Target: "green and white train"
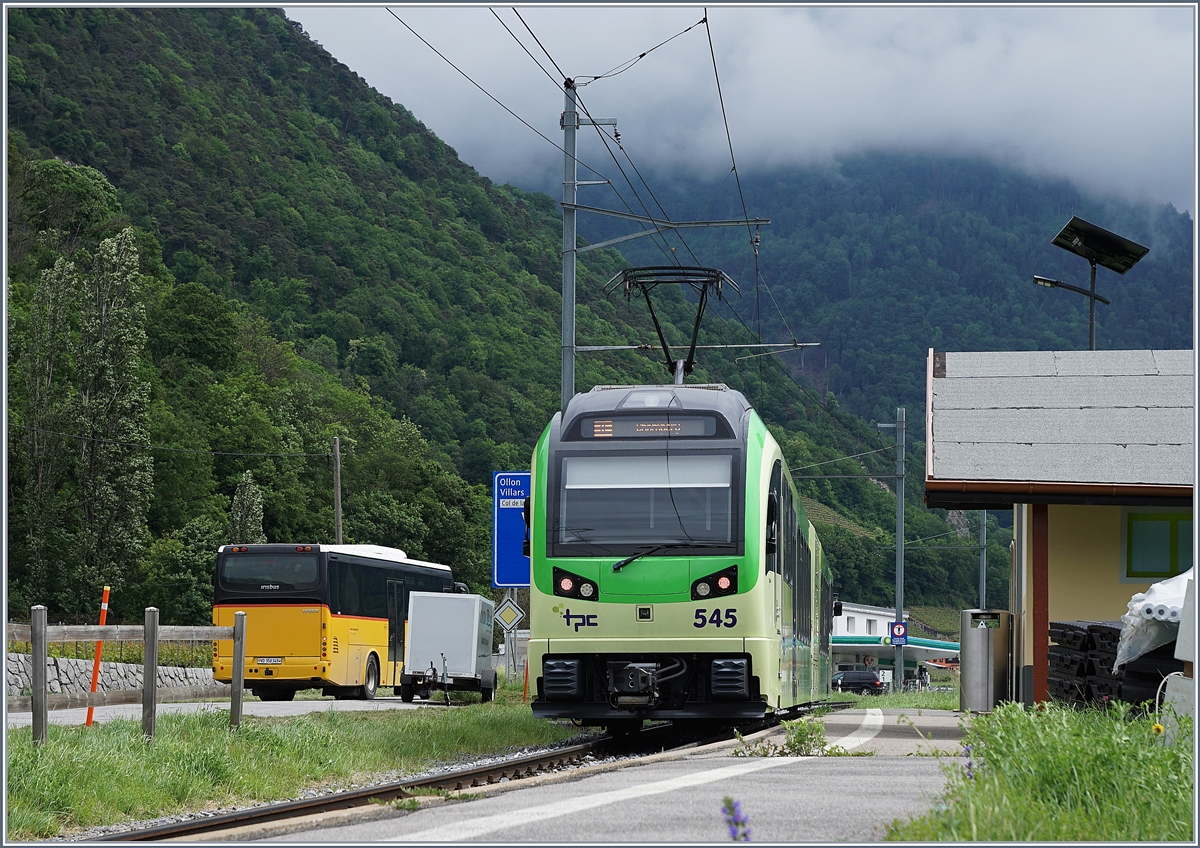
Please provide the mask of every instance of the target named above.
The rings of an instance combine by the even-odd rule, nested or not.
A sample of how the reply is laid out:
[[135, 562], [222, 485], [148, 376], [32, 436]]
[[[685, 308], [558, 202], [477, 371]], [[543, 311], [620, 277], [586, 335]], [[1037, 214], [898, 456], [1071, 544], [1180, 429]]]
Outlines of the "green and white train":
[[833, 595], [821, 544], [800, 503], [779, 446], [744, 395], [721, 384], [604, 386], [576, 395], [543, 432], [532, 459], [532, 493], [526, 510], [531, 560], [529, 671], [536, 688], [534, 715], [629, 731], [646, 719], [697, 720], [731, 726], [821, 699], [830, 692]]

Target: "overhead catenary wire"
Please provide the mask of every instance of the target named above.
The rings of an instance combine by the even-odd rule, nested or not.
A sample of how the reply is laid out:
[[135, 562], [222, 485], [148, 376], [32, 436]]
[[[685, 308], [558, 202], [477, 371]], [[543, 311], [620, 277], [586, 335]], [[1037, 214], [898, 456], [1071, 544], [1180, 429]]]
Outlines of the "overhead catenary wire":
[[[557, 88], [559, 84], [514, 32], [504, 22], [494, 10], [491, 10], [493, 14], [513, 39], [548, 78], [550, 78]], [[513, 11], [542, 51], [554, 66], [564, 78], [564, 84], [565, 86], [568, 82], [559, 65], [549, 53], [536, 34], [516, 9], [514, 7]], [[632, 182], [625, 173], [616, 157], [612, 152], [606, 141], [605, 142], [606, 149], [621, 173], [622, 176], [633, 191], [646, 217], [653, 217], [640, 198]], [[652, 239], [668, 260], [672, 259], [673, 253], [669, 245], [665, 243], [665, 237], [661, 229], [655, 225], [655, 232], [651, 234]], [[590, 166], [586, 166], [591, 171], [604, 178], [606, 182], [620, 201], [631, 214], [636, 214], [633, 208], [613, 183], [613, 181], [604, 176], [596, 169]], [[576, 102], [588, 117], [592, 117], [579, 97], [577, 92], [577, 98]], [[607, 139], [607, 137], [598, 125], [592, 124], [603, 139]], [[555, 144], [555, 147], [566, 155], [570, 155], [561, 147]], [[576, 163], [583, 164], [576, 154], [575, 158]], [[663, 243], [659, 243], [658, 238], [663, 238]], [[642, 222], [643, 229], [647, 229], [646, 225]], [[625, 150], [627, 158], [629, 154]], [[461, 74], [463, 72], [456, 68]]]
[[566, 75], [532, 30], [516, 8], [513, 8], [513, 11], [541, 49], [554, 66], [562, 79], [567, 79]]
[[789, 472], [796, 472], [807, 469], [845, 460], [857, 458], [884, 451], [894, 449], [893, 445], [883, 447], [861, 453], [836, 458], [793, 468], [789, 468]]
[[[569, 155], [563, 147], [549, 138], [493, 95], [435, 47], [395, 13], [392, 9], [385, 7], [388, 12], [411, 33], [468, 81], [490, 99], [525, 126], [564, 155]], [[588, 164], [575, 157], [576, 162], [602, 179], [608, 179], [603, 174]]]
[[[554, 85], [557, 90], [560, 86], [560, 81], [553, 76], [541, 63], [508, 26], [494, 9], [488, 9], [509, 34], [550, 80]], [[512, 10], [520, 17], [515, 8]]]
[[586, 86], [598, 80], [611, 78], [623, 73], [628, 70], [648, 55], [668, 43], [685, 34], [706, 21], [706, 17], [651, 48], [641, 53], [636, 57], [618, 65], [603, 74], [594, 76], [588, 74], [586, 82], [578, 83], [578, 87]]
[[[701, 21], [673, 37], [678, 37], [701, 23], [705, 23], [713, 66], [727, 139], [731, 157], [731, 168], [730, 172], [734, 175], [744, 216], [748, 222], [749, 217], [742, 186], [736, 164], [736, 158], [733, 150], [731, 133], [728, 122], [715, 54], [706, 8], [704, 16]], [[799, 393], [800, 397], [812, 403], [825, 414], [831, 418], [835, 418], [820, 400], [816, 397], [814, 392], [799, 384], [791, 374], [775, 359], [770, 360], [777, 367], [786, 380], [792, 384]], [[754, 247], [753, 255], [755, 270], [756, 302], [759, 297], [758, 292], [760, 283], [767, 288], [773, 304], [791, 334], [790, 327], [777, 302], [759, 267], [757, 246], [747, 222], [747, 231]], [[618, 168], [622, 176], [633, 191], [638, 203], [647, 217], [653, 217], [617, 158], [608, 142], [609, 138], [598, 125], [593, 124], [607, 151]], [[669, 261], [676, 265], [680, 264], [675, 252], [666, 241], [665, 233], [655, 224], [654, 231], [650, 236], [658, 248]], [[664, 219], [671, 221], [670, 217], [634, 163], [627, 149], [618, 142], [619, 146], [638, 178], [646, 188], [655, 204], [662, 212]], [[757, 303], [756, 308], [760, 329], [757, 333], [752, 330], [731, 303], [725, 301], [726, 306], [746, 332], [753, 338], [761, 343], [761, 310]], [[391, 13], [424, 43], [432, 49], [474, 85], [498, 103], [496, 99], [445, 57], [396, 15]], [[514, 9], [519, 19], [557, 70], [562, 74], [561, 68], [550, 54], [524, 18]], [[509, 27], [505, 26], [506, 30], [546, 75], [550, 74], [516, 36]], [[612, 181], [604, 178], [623, 205], [632, 214], [636, 214], [630, 204], [623, 196]], [[698, 265], [702, 264], [683, 235], [676, 231], [674, 234], [679, 240]], [[582, 97], [577, 95], [577, 102], [581, 110], [590, 118], [592, 117]], [[760, 360], [759, 369], [759, 395], [763, 394], [761, 364]], [[719, 312], [714, 312], [722, 325], [726, 325], [727, 321]], [[584, 165], [590, 170], [603, 178], [603, 174], [594, 167]], [[504, 108], [528, 126], [530, 125], [505, 106]], [[566, 155], [566, 151], [556, 143], [549, 142], [557, 149]], [[539, 136], [548, 141], [550, 141], [538, 131]], [[724, 340], [724, 333], [717, 334]], [[643, 222], [643, 229], [649, 229]], [[584, 163], [576, 157], [576, 162]], [[575, 89], [578, 95], [578, 84]]]

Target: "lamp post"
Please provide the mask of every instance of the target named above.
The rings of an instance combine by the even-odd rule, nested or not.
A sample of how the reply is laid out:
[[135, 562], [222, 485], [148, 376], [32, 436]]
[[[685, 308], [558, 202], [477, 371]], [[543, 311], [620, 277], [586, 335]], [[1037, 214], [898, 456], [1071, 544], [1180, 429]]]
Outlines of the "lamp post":
[[1123, 275], [1147, 253], [1150, 249], [1074, 216], [1054, 239], [1052, 244], [1088, 259], [1090, 267], [1090, 288], [1084, 289], [1061, 281], [1034, 274], [1034, 284], [1050, 288], [1063, 288], [1089, 297], [1089, 351], [1095, 351], [1095, 310], [1096, 300], [1109, 306], [1110, 300], [1096, 293], [1096, 269], [1097, 263]]
[[1091, 262], [1091, 286], [1089, 290], [1060, 281], [1034, 274], [1033, 282], [1037, 285], [1052, 288], [1062, 288], [1082, 294], [1090, 298], [1089, 323], [1089, 350], [1095, 351], [1095, 304], [1097, 300], [1109, 306], [1111, 302], [1107, 297], [1099, 295], [1095, 292], [1095, 273], [1096, 263]]

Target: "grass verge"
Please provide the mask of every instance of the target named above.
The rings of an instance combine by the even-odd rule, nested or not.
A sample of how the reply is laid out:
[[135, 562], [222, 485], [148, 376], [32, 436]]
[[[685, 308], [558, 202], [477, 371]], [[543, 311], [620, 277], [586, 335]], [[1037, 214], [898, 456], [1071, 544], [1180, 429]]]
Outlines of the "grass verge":
[[835, 701], [854, 700], [858, 708], [901, 709], [912, 710], [929, 709], [958, 711], [960, 704], [959, 690], [955, 689], [947, 692], [927, 691], [896, 693], [887, 693], [880, 695], [861, 695], [846, 693], [836, 693], [830, 698]]
[[139, 721], [116, 720], [87, 728], [50, 725], [48, 744], [34, 749], [28, 728], [8, 730], [7, 840], [42, 839], [98, 825], [153, 818], [174, 813], [297, 797], [304, 789], [329, 785], [348, 786], [374, 774], [415, 774], [437, 763], [455, 762], [466, 756], [496, 754], [509, 749], [553, 743], [578, 735], [578, 729], [533, 718], [518, 689], [500, 688], [495, 702], [470, 704], [454, 710], [431, 709], [372, 712], [317, 712], [286, 718], [245, 718], [239, 731], [230, 732], [227, 711], [209, 710], [186, 714], [159, 714], [155, 741], [144, 743]]
[[1106, 709], [1078, 710], [1050, 703], [1031, 709], [1009, 702], [971, 720], [964, 742], [963, 757], [944, 762], [948, 783], [942, 803], [928, 815], [891, 825], [885, 839], [903, 841], [1194, 841], [1192, 822], [1194, 794], [1193, 731], [1190, 719], [1180, 718], [1181, 736], [1169, 747], [1155, 731], [1155, 719], [1118, 702]]

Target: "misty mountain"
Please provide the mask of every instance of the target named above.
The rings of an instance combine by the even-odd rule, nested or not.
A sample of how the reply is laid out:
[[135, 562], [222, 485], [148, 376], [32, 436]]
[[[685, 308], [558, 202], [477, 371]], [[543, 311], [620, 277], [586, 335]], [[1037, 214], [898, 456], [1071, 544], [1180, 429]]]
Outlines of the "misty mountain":
[[[856, 415], [890, 421], [898, 404], [920, 409], [924, 400], [927, 349], [970, 351], [1088, 349], [1088, 300], [1076, 293], [1033, 286], [1034, 273], [1087, 288], [1088, 261], [1050, 244], [1073, 214], [1150, 248], [1149, 254], [1123, 276], [1098, 267], [1096, 289], [1113, 303], [1096, 307], [1098, 349], [1192, 348], [1193, 221], [1169, 205], [1154, 208], [1089, 197], [1064, 181], [1036, 178], [983, 160], [880, 152], [841, 158], [829, 167], [751, 175], [740, 179], [749, 216], [772, 219], [761, 231], [757, 282], [748, 228], [682, 230], [684, 241], [669, 239], [677, 257], [725, 269], [744, 289], [734, 307], [770, 341], [818, 341], [820, 349], [783, 355], [791, 373], [823, 391], [830, 390]], [[647, 179], [659, 204], [648, 211], [675, 221], [743, 218], [743, 209], [735, 181], [701, 182], [676, 174]], [[579, 230], [594, 242], [633, 230], [628, 223], [590, 214]], [[664, 264], [664, 250], [645, 238], [620, 246], [632, 264]]]
[[[11, 258], [10, 469], [30, 467], [21, 436], [32, 290], [61, 254], [37, 234], [78, 224], [81, 257], [128, 222], [136, 228], [144, 277], [146, 432], [156, 446], [141, 558], [123, 564], [130, 607], [155, 585], [169, 598], [186, 593], [193, 617], [202, 612], [207, 562], [179, 558], [220, 538], [234, 488], [248, 468], [264, 490], [264, 530], [269, 539], [324, 539], [332, 534], [329, 439], [341, 433], [348, 540], [391, 545], [451, 563], [478, 588], [487, 581], [490, 471], [525, 468], [533, 442], [558, 406], [561, 219], [554, 199], [484, 180], [402, 106], [380, 95], [277, 11], [218, 9], [14, 9], [9, 11], [10, 241], [27, 247]], [[890, 473], [889, 440], [823, 390], [857, 398], [833, 368], [849, 373], [850, 334], [815, 375], [785, 374], [780, 357], [737, 362], [740, 350], [705, 350], [691, 380], [724, 382], [744, 391], [771, 424], [795, 468], [821, 462], [830, 473]], [[864, 479], [805, 481], [803, 493], [848, 520], [821, 528], [841, 592], [861, 602], [888, 602], [887, 542], [896, 500], [888, 489]], [[777, 231], [803, 233], [790, 253], [764, 233], [763, 257], [788, 255], [821, 299], [771, 283], [796, 336], [818, 331], [839, 315], [839, 239], [853, 274], [862, 258], [846, 227], [832, 231], [797, 192], [774, 216]], [[603, 284], [625, 264], [618, 253], [600, 250], [580, 257], [578, 342], [598, 345], [656, 341], [643, 303], [604, 295]], [[976, 565], [970, 552], [913, 552], [908, 564], [912, 603], [971, 605]], [[658, 352], [594, 353], [578, 357], [576, 386], [664, 381]], [[910, 250], [898, 211], [887, 219], [862, 213], [862, 240], [880, 255], [861, 266], [901, 303], [907, 279], [881, 271]], [[756, 286], [730, 265], [744, 290], [735, 314], [716, 304], [700, 341], [713, 344], [754, 341], [757, 317], [746, 311]], [[948, 533], [943, 517], [920, 506], [923, 449], [918, 438], [909, 453], [909, 533], [915, 538]], [[654, 301], [673, 345], [687, 341], [694, 310], [680, 293], [665, 292]], [[869, 338], [882, 362], [905, 359], [907, 349], [884, 333]], [[24, 536], [12, 535], [10, 581], [28, 577]], [[998, 546], [990, 592], [1004, 595], [1003, 534], [990, 534]], [[75, 497], [68, 468], [54, 502], [69, 517]], [[24, 477], [10, 476], [10, 502], [22, 504]], [[70, 522], [54, 555], [70, 563]], [[876, 400], [890, 419], [895, 391]], [[867, 308], [854, 276], [846, 292]], [[946, 231], [947, 250], [968, 252]], [[775, 333], [763, 309], [762, 336]], [[186, 589], [170, 583], [188, 569]], [[877, 385], [892, 386], [880, 367]]]

